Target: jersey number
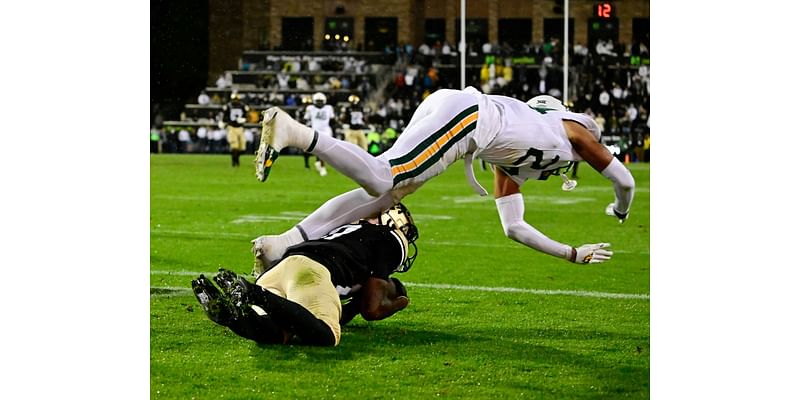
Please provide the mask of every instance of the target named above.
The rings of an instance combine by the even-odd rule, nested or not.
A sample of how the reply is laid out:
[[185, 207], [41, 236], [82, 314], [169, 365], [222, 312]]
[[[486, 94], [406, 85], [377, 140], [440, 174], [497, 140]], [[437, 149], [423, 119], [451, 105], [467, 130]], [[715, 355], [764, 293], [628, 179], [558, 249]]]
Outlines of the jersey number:
[[555, 158], [543, 164], [542, 162], [544, 158], [544, 151], [533, 148], [529, 148], [526, 154], [514, 162], [515, 167], [506, 167], [502, 169], [510, 175], [518, 175], [520, 166], [527, 163], [528, 158], [532, 157], [533, 160], [529, 168], [536, 170], [544, 170], [548, 167], [554, 164], [560, 160], [560, 156], [556, 154]]
[[361, 228], [361, 225], [347, 225], [336, 229], [330, 232], [326, 235], [322, 237], [322, 239], [331, 240], [341, 236], [346, 235], [355, 231]]
[[232, 121], [236, 121], [236, 120], [244, 115], [244, 110], [243, 110], [239, 108], [231, 108], [229, 113], [231, 122]]

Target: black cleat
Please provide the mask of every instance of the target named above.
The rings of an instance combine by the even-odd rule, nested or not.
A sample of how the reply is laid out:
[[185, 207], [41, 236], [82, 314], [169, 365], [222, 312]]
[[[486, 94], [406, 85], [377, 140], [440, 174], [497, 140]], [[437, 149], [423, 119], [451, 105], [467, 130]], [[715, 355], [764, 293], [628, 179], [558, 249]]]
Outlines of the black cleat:
[[239, 276], [234, 272], [226, 269], [222, 267], [220, 267], [217, 274], [213, 278], [214, 280], [221, 289], [226, 296], [230, 296], [236, 280]]
[[[235, 309], [249, 309], [251, 305], [257, 305], [263, 309], [264, 304], [259, 304], [262, 302], [257, 302], [256, 299], [257, 293], [262, 290], [260, 287], [250, 282], [245, 278], [241, 276], [238, 276], [235, 281], [230, 295], [231, 303]], [[264, 309], [265, 312], [269, 312], [269, 310]]]
[[225, 326], [229, 326], [235, 321], [235, 315], [229, 302], [224, 296], [202, 273], [199, 278], [192, 281], [192, 288], [195, 296], [209, 319], [218, 324]]

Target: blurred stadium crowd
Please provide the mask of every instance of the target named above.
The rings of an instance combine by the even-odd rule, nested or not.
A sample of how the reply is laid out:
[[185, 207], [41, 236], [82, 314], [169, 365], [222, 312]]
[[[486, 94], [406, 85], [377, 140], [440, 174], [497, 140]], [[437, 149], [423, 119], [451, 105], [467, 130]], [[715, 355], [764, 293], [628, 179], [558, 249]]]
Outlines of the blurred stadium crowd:
[[[246, 152], [252, 154], [256, 149], [260, 133], [260, 111], [272, 106], [280, 106], [300, 121], [313, 93], [322, 92], [336, 111], [337, 117], [332, 125], [336, 136], [342, 139], [349, 128], [348, 111], [356, 105], [363, 111], [365, 124], [362, 134], [366, 136], [370, 152], [376, 155], [386, 150], [403, 130], [417, 106], [428, 95], [441, 88], [458, 88], [460, 81], [457, 47], [445, 42], [432, 45], [386, 47], [382, 52], [351, 51], [341, 47], [331, 51], [246, 51], [239, 60], [239, 68], [219, 76], [215, 85], [200, 92], [195, 103], [187, 104], [178, 121], [166, 121], [156, 108], [151, 114], [151, 152], [182, 153], [228, 153], [223, 109], [236, 95], [249, 109], [245, 117]], [[643, 42], [624, 44], [600, 39], [592, 48], [576, 43], [569, 51], [569, 99], [566, 104], [571, 110], [592, 115], [603, 129], [603, 141], [622, 160], [630, 162], [649, 162], [650, 58], [648, 43]], [[467, 49], [466, 85], [477, 87], [484, 93], [506, 95], [525, 101], [539, 94], [548, 94], [561, 99], [563, 86], [563, 47], [558, 38], [513, 48], [507, 44], [471, 43]]]

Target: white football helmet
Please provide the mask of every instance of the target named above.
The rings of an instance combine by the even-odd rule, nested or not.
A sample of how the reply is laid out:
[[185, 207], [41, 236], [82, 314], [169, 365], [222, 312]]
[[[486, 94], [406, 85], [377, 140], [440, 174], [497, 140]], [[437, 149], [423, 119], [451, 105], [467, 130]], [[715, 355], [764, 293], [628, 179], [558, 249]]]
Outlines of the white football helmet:
[[405, 272], [410, 269], [417, 256], [417, 248], [415, 242], [418, 238], [418, 230], [409, 211], [402, 203], [398, 203], [388, 210], [383, 213], [379, 216], [379, 224], [391, 227], [400, 233], [401, 240], [404, 240], [404, 245], [406, 252], [406, 257], [404, 261], [395, 271], [398, 272]]
[[313, 94], [312, 99], [313, 103], [318, 107], [321, 107], [326, 104], [327, 100], [326, 96], [322, 93], [318, 92]]
[[567, 111], [566, 107], [561, 102], [561, 101], [554, 97], [549, 95], [539, 95], [529, 100], [527, 103], [530, 107], [535, 109], [538, 111]]

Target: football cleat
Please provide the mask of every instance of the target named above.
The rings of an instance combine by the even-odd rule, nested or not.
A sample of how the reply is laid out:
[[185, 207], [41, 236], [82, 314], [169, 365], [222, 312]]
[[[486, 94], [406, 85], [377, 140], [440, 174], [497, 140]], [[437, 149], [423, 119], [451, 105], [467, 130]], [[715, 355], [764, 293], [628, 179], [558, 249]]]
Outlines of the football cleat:
[[192, 287], [195, 296], [209, 319], [218, 324], [225, 326], [230, 326], [235, 320], [235, 313], [232, 309], [231, 305], [221, 292], [202, 274], [196, 279], [191, 281]]
[[236, 279], [239, 276], [234, 272], [226, 269], [222, 267], [220, 267], [217, 274], [212, 278], [222, 290], [226, 296], [230, 296]]
[[263, 111], [262, 130], [260, 144], [256, 154], [256, 176], [259, 181], [263, 182], [267, 180], [270, 171], [274, 163], [279, 156], [282, 149], [289, 146], [298, 147], [305, 151], [310, 151], [314, 140], [314, 130], [296, 121], [284, 111], [277, 107], [273, 107]]
[[245, 309], [249, 309], [253, 302], [254, 292], [257, 290], [262, 290], [257, 286], [249, 282], [243, 277], [237, 276], [233, 283], [230, 297], [232, 306], [236, 309], [240, 310]]
[[276, 107], [263, 111], [262, 130], [259, 147], [256, 153], [256, 176], [259, 181], [263, 183], [267, 179], [272, 166], [279, 155], [281, 149], [275, 149], [272, 145], [274, 141], [274, 120], [277, 113], [273, 110], [280, 110]]

